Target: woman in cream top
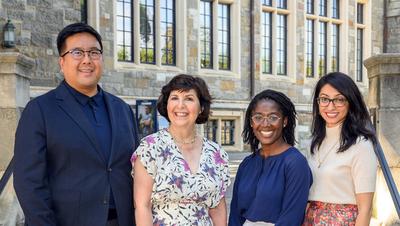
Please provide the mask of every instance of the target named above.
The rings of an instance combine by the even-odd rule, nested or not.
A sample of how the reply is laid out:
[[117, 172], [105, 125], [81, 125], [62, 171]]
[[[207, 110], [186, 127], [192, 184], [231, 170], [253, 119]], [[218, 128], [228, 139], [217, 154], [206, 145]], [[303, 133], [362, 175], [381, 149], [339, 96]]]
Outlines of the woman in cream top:
[[343, 225], [368, 226], [371, 216], [372, 201], [375, 189], [377, 162], [374, 152], [373, 145], [376, 141], [375, 133], [367, 128], [370, 122], [369, 115], [361, 94], [353, 80], [343, 73], [335, 72], [322, 77], [316, 85], [313, 102], [313, 119], [311, 153], [308, 159], [314, 181], [309, 193], [309, 204], [304, 225]]
[[[309, 158], [309, 164], [313, 174], [314, 183], [310, 190], [309, 200], [331, 203], [346, 204], [357, 204], [355, 194], [369, 192], [374, 192], [375, 188], [376, 172], [377, 168], [376, 159], [371, 141], [359, 138], [356, 143], [343, 153], [335, 153], [339, 148], [339, 143], [340, 133], [342, 128], [342, 124], [331, 128], [326, 127], [326, 137], [317, 152]], [[334, 151], [329, 150], [332, 146]]]

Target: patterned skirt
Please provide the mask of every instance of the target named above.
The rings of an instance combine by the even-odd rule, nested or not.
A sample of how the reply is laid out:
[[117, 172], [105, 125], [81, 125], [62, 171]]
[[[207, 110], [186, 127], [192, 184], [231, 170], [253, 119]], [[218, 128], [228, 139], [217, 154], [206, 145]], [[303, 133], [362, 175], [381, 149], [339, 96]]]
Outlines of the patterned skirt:
[[314, 201], [310, 201], [303, 225], [304, 226], [354, 226], [355, 224], [358, 213], [357, 205], [349, 204], [337, 204]]

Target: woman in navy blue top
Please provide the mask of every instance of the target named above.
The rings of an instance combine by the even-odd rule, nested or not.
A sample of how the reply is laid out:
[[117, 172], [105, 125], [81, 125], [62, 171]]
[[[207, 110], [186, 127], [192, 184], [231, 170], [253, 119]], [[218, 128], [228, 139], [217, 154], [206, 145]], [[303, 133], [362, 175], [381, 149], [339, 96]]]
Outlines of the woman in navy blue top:
[[243, 134], [244, 142], [250, 144], [253, 153], [245, 158], [239, 167], [234, 184], [229, 220], [229, 226], [249, 225], [248, 226], [264, 225], [287, 226], [300, 226], [303, 221], [310, 187], [312, 183], [312, 175], [306, 159], [294, 146], [295, 141], [294, 132], [296, 124], [296, 113], [294, 105], [288, 97], [280, 92], [269, 90], [264, 90], [253, 98], [247, 109]]

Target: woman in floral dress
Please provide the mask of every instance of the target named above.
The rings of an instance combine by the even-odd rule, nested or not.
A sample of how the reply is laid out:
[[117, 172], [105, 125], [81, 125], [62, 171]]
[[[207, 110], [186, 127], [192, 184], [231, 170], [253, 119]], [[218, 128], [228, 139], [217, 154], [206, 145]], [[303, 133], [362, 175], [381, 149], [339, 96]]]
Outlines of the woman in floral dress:
[[201, 136], [196, 133], [196, 124], [205, 123], [208, 119], [210, 112], [211, 97], [205, 82], [200, 78], [182, 74], [176, 76], [166, 85], [162, 89], [157, 105], [159, 113], [167, 119], [170, 123], [169, 127], [143, 138], [139, 146], [132, 157], [134, 184], [134, 197], [136, 224], [140, 226], [161, 225], [189, 226], [194, 225], [227, 225], [227, 219], [226, 206], [224, 196], [226, 190], [230, 182], [228, 168], [228, 157], [226, 152], [217, 144]]

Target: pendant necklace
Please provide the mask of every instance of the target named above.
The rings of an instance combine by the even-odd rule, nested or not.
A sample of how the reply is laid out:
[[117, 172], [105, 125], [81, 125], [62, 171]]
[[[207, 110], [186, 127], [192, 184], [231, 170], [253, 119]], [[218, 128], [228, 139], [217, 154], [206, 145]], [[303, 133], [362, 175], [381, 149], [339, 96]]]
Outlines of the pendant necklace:
[[317, 156], [318, 166], [316, 167], [320, 168], [322, 163], [326, 160], [327, 157], [330, 153], [336, 146], [339, 142], [339, 140], [337, 140], [329, 149], [325, 155], [324, 155], [322, 159], [320, 159], [320, 152], [318, 149]]
[[173, 139], [177, 144], [181, 144], [185, 145], [188, 144], [192, 144], [196, 141], [197, 135], [196, 130], [194, 135], [191, 139], [187, 140], [181, 139], [183, 140], [178, 139], [174, 136], [172, 134], [169, 128], [168, 131]]

